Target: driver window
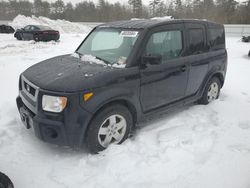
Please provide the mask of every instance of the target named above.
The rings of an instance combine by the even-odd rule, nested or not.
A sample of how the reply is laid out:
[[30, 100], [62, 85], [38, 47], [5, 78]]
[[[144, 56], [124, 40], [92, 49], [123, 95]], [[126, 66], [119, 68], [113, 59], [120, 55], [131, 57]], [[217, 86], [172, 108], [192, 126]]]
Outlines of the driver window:
[[30, 26], [28, 26], [24, 27], [25, 32], [26, 31], [29, 31], [30, 30]]
[[34, 26], [31, 26], [30, 29], [32, 31], [34, 31]]
[[182, 32], [177, 30], [175, 31], [169, 31], [159, 32], [152, 34], [147, 44], [146, 49], [146, 55], [161, 55], [162, 57], [162, 63], [164, 63], [168, 60], [174, 59], [180, 56], [183, 48], [182, 33]]

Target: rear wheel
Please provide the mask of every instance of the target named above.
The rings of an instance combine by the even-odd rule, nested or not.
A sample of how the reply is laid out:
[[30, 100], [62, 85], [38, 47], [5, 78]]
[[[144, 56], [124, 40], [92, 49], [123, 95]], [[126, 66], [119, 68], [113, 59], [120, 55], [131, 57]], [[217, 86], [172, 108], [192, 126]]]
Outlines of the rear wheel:
[[199, 101], [200, 104], [207, 104], [217, 99], [218, 99], [220, 92], [221, 87], [221, 83], [219, 79], [217, 77], [213, 77], [207, 84], [202, 97]]
[[126, 140], [130, 132], [133, 123], [132, 116], [128, 109], [124, 106], [120, 105], [116, 104], [118, 105], [113, 105], [102, 110], [96, 115], [90, 124], [87, 132], [86, 139], [87, 146], [90, 151], [94, 153], [97, 153], [105, 149], [111, 144], [120, 144], [125, 140]]

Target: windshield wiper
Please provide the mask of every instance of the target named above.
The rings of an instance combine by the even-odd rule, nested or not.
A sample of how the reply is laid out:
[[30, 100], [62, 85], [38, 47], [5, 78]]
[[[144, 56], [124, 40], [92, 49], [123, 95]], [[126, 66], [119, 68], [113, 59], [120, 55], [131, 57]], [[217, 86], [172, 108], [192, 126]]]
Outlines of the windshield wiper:
[[111, 66], [112, 63], [104, 59], [97, 56], [95, 56], [96, 58], [97, 59], [102, 61], [106, 64], [108, 65], [109, 63]]
[[[102, 58], [97, 56], [92, 56], [99, 60], [103, 61], [104, 63], [108, 65], [112, 63]], [[77, 54], [78, 54], [80, 59], [82, 59], [82, 58], [84, 55], [77, 51], [74, 52]]]
[[80, 60], [82, 58], [82, 54], [80, 52], [76, 51], [75, 52], [77, 55], [78, 53]]

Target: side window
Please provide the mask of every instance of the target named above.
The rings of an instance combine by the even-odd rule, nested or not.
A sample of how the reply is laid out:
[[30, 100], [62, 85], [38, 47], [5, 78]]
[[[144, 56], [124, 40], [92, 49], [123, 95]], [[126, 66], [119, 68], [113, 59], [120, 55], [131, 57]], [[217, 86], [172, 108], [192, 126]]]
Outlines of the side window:
[[205, 51], [205, 43], [204, 34], [202, 29], [189, 29], [189, 50], [191, 54], [199, 54]]
[[34, 26], [32, 26], [32, 31], [38, 31], [40, 29], [38, 27]]
[[32, 26], [28, 26], [24, 27], [25, 32], [26, 31], [29, 31], [31, 27]]
[[225, 38], [224, 29], [220, 28], [210, 28], [212, 29], [208, 29], [209, 37], [209, 44], [211, 49], [214, 50], [224, 49], [225, 47]]
[[144, 54], [151, 55], [161, 55], [162, 57], [162, 63], [164, 63], [168, 60], [174, 59], [180, 56], [183, 48], [183, 45], [182, 32], [178, 30], [174, 31], [169, 31], [159, 32], [152, 34], [147, 44]]

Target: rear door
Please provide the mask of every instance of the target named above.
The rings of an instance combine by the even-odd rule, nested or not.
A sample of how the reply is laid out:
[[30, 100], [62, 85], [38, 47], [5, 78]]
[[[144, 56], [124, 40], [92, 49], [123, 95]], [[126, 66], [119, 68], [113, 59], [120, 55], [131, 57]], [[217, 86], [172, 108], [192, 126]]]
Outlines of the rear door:
[[201, 23], [186, 23], [187, 36], [188, 50], [187, 48], [188, 55], [187, 59], [189, 63], [190, 72], [189, 73], [188, 85], [187, 87], [186, 96], [190, 96], [196, 94], [196, 93], [201, 85], [207, 73], [208, 69], [209, 62], [208, 53], [208, 47], [207, 42], [206, 25]]
[[141, 77], [141, 87], [140, 98], [142, 107], [144, 112], [147, 112], [154, 109], [165, 106], [170, 103], [176, 102], [184, 97], [186, 89], [188, 76], [187, 62], [185, 57], [183, 56], [185, 48], [184, 24], [172, 24], [166, 26], [154, 29], [147, 37], [148, 39], [143, 52], [142, 56], [147, 55], [156, 54], [162, 56], [162, 60], [160, 64], [156, 65], [152, 65], [145, 62], [142, 62], [143, 65], [140, 71]]

